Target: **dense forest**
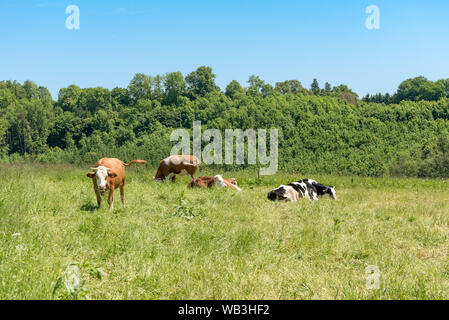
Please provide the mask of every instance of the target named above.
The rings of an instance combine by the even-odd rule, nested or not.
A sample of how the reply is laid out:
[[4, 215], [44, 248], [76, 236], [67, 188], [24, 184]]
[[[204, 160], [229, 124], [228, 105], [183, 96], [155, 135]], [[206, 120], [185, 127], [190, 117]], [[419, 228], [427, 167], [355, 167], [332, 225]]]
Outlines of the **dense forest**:
[[185, 76], [179, 72], [153, 76], [137, 73], [127, 87], [110, 90], [100, 87], [82, 89], [75, 85], [61, 89], [55, 102], [47, 89], [29, 81], [22, 83], [10, 81], [0, 81], [0, 158], [2, 162], [29, 162], [91, 164], [103, 156], [116, 157], [127, 161], [136, 158], [147, 159], [153, 166], [169, 154], [171, 149], [170, 134], [174, 128], [192, 128], [193, 120], [200, 120], [204, 128], [279, 129], [279, 169], [310, 173], [333, 173], [369, 176], [396, 175], [427, 177], [449, 177], [449, 78], [433, 82], [421, 77], [407, 80], [400, 84], [395, 94], [367, 96], [361, 99], [345, 85], [333, 86], [328, 83], [321, 87], [316, 78], [308, 89], [295, 79], [271, 85], [256, 76], [250, 76], [245, 87], [233, 80], [223, 92], [215, 83], [215, 76], [211, 68], [203, 66]]

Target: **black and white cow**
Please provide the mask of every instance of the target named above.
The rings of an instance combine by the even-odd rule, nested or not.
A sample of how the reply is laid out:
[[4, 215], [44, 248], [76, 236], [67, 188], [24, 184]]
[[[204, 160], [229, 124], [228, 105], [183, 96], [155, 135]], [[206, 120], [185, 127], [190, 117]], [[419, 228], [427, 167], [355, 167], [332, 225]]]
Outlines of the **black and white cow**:
[[282, 185], [276, 189], [273, 190], [268, 193], [267, 198], [272, 201], [277, 201], [275, 200], [291, 202], [296, 202], [299, 200], [300, 196], [299, 191], [298, 193], [297, 189], [290, 185]]
[[309, 199], [314, 200], [318, 200], [318, 197], [321, 197], [327, 194], [331, 198], [335, 200], [337, 200], [337, 194], [336, 196], [335, 186], [326, 186], [317, 182], [317, 181], [310, 179], [304, 179], [299, 181], [299, 183], [304, 184], [306, 185], [308, 193], [309, 193]]
[[326, 186], [319, 183], [314, 180], [310, 179], [304, 179], [297, 182], [294, 182], [287, 185], [282, 185], [276, 189], [269, 192], [267, 198], [272, 201], [280, 200], [283, 201], [290, 201], [295, 202], [302, 198], [307, 198], [310, 200], [318, 200], [318, 198], [324, 195], [329, 195], [332, 199], [337, 200], [337, 198], [334, 186]]

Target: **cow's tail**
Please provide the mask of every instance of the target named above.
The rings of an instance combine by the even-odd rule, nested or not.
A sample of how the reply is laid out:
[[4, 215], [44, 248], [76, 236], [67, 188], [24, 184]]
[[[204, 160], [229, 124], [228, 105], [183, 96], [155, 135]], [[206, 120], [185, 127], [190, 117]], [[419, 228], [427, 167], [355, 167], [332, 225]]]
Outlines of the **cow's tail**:
[[144, 160], [133, 160], [129, 163], [127, 164], [123, 164], [126, 166], [124, 167], [128, 167], [133, 164], [146, 164], [146, 161]]

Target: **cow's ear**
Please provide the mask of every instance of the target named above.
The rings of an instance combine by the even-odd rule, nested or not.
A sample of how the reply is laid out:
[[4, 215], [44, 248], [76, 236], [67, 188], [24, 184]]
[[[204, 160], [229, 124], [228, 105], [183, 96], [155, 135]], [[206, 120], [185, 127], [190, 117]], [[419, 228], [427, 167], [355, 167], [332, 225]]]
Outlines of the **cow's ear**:
[[95, 177], [96, 173], [95, 175], [95, 172], [89, 172], [88, 174], [87, 172], [87, 177], [91, 178]]
[[113, 171], [109, 170], [108, 172], [108, 176], [112, 178], [118, 177], [117, 176], [117, 174]]

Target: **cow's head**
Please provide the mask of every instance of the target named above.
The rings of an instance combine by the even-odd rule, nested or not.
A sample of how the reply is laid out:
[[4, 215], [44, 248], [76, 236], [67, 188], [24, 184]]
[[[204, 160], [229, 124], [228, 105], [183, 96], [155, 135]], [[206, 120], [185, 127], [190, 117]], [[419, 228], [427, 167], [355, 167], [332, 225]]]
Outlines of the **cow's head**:
[[217, 175], [214, 177], [214, 181], [216, 185], [220, 187], [224, 187], [226, 186], [223, 178], [222, 175]]
[[272, 201], [281, 200], [281, 201], [284, 200], [288, 199], [284, 196], [286, 192], [286, 189], [282, 186], [278, 188], [269, 192], [267, 196], [268, 199]]
[[335, 186], [331, 186], [327, 188], [326, 192], [332, 199], [337, 200], [337, 194], [336, 196]]
[[105, 191], [107, 190], [110, 179], [113, 178], [117, 177], [117, 174], [111, 169], [103, 166], [99, 166], [91, 169], [94, 170], [86, 175], [90, 178], [95, 178], [97, 183], [97, 188], [101, 195], [104, 195]]
[[153, 176], [153, 180], [157, 182], [163, 182], [165, 178], [165, 177], [162, 172], [161, 168], [159, 167], [157, 171], [155, 176]]

